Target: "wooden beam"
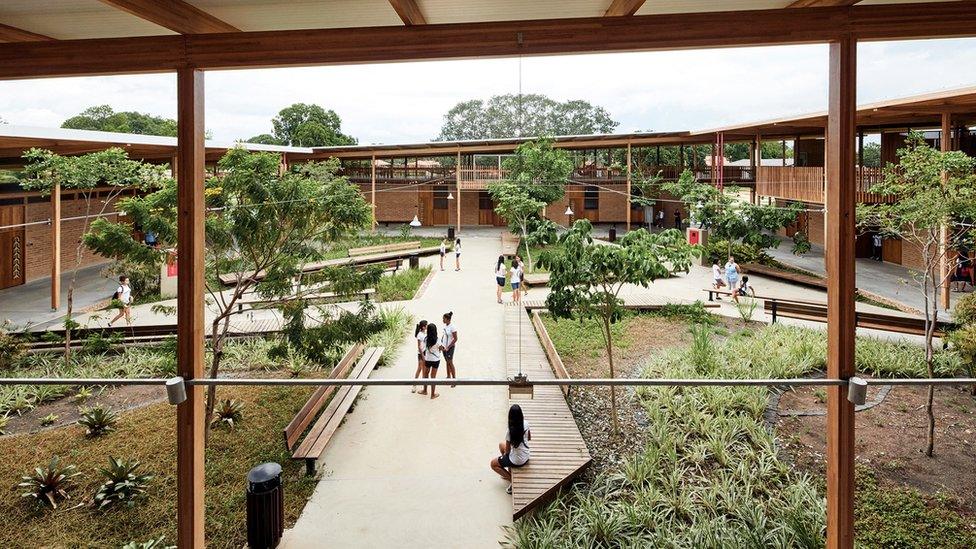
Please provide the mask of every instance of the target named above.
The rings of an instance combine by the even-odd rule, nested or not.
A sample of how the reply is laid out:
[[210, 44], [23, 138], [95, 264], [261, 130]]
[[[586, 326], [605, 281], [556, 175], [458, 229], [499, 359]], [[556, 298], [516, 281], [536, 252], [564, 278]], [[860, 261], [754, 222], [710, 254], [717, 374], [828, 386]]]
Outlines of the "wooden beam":
[[[849, 36], [829, 44], [829, 76], [828, 121], [826, 147], [826, 205], [827, 213], [826, 246], [827, 302], [828, 306], [827, 377], [847, 379], [854, 375], [855, 325], [855, 187], [854, 164], [855, 159], [856, 67], [856, 41]], [[848, 549], [853, 547], [853, 526], [855, 433], [854, 406], [847, 398], [847, 388], [842, 385], [828, 388], [827, 419], [827, 536], [827, 549]]]
[[[388, 26], [381, 27], [250, 32], [0, 44], [0, 79], [172, 71], [184, 67], [207, 69], [345, 64], [411, 60], [656, 50], [828, 42], [848, 33], [859, 39], [872, 40], [976, 36], [976, 2], [936, 2], [920, 4], [869, 5], [833, 8], [812, 8], [717, 12], [430, 25], [412, 28]], [[514, 37], [522, 32], [522, 46]]]
[[[182, 69], [177, 73], [178, 131], [177, 171], [178, 212], [177, 374], [188, 380], [203, 377], [204, 345], [204, 178], [205, 174], [204, 151], [204, 72], [192, 69]], [[204, 466], [205, 438], [204, 407], [205, 387], [186, 385], [187, 400], [177, 407], [177, 516], [178, 522], [177, 543], [180, 548], [204, 548]]]
[[389, 0], [391, 5], [406, 26], [422, 25], [426, 25], [427, 22], [416, 1], [417, 0]]
[[51, 234], [50, 232], [51, 243], [51, 309], [56, 312], [60, 307], [61, 281], [61, 190], [60, 183], [55, 183], [54, 187], [51, 194]]
[[36, 33], [0, 23], [0, 42], [33, 42], [50, 41], [55, 39], [48, 36]]
[[196, 34], [240, 32], [239, 29], [182, 0], [100, 0], [101, 2], [168, 29], [181, 34]]
[[645, 0], [613, 0], [604, 15], [605, 17], [628, 16], [633, 16], [645, 2]]
[[851, 6], [860, 2], [862, 0], [796, 0], [787, 6], [787, 8], [799, 8], [822, 7], [834, 7]]

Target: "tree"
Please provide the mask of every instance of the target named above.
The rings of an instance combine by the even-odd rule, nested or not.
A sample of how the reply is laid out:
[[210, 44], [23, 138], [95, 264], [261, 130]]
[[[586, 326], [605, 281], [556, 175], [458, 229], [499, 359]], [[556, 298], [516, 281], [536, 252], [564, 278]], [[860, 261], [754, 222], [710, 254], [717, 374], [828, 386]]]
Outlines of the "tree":
[[[657, 279], [669, 277], [672, 273], [689, 270], [693, 257], [699, 254], [699, 249], [688, 244], [683, 235], [673, 228], [656, 234], [643, 230], [632, 231], [620, 238], [618, 246], [595, 242], [591, 235], [592, 226], [588, 220], [583, 219], [575, 222], [569, 230], [560, 236], [557, 245], [543, 253], [540, 263], [546, 266], [550, 273], [550, 292], [546, 300], [546, 306], [555, 318], [595, 319], [599, 321], [608, 361], [610, 377], [615, 377], [615, 370], [611, 334], [611, 325], [620, 320], [625, 311], [619, 295], [624, 285], [638, 285], [646, 288]], [[611, 403], [614, 431], [619, 429], [615, 387], [611, 386]]]
[[354, 145], [358, 140], [341, 132], [341, 120], [336, 112], [314, 104], [296, 103], [281, 110], [272, 120], [273, 131], [271, 135], [263, 134], [250, 138], [247, 142], [305, 147]]
[[[869, 192], [898, 197], [894, 202], [858, 206], [858, 217], [860, 226], [878, 229], [884, 235], [897, 238], [916, 247], [920, 252], [922, 267], [914, 277], [924, 299], [926, 368], [929, 377], [935, 377], [935, 355], [933, 339], [938, 320], [938, 296], [951, 275], [951, 269], [941, 270], [958, 248], [969, 244], [972, 220], [976, 219], [976, 160], [959, 151], [942, 152], [927, 145], [921, 132], [911, 132], [906, 141], [906, 146], [898, 151], [899, 164], [885, 167], [883, 181], [871, 187]], [[929, 385], [926, 403], [928, 426], [925, 454], [931, 458], [934, 450], [935, 419], [933, 409], [934, 387]]]
[[[746, 142], [736, 142], [725, 144], [725, 156], [731, 161], [736, 161], [750, 158], [751, 144]], [[772, 158], [779, 159], [783, 157], [783, 147], [781, 142], [775, 141], [762, 141], [761, 148], [761, 154], [762, 158], [770, 159]], [[786, 146], [786, 158], [793, 158], [793, 148], [790, 146]], [[710, 148], [708, 153], [710, 156]]]
[[687, 170], [679, 176], [677, 181], [666, 183], [662, 186], [666, 191], [680, 199], [688, 210], [692, 219], [708, 229], [712, 238], [727, 241], [728, 254], [732, 255], [733, 245], [737, 243], [748, 245], [759, 251], [778, 246], [779, 238], [774, 234], [780, 229], [794, 222], [802, 209], [798, 202], [785, 207], [751, 204], [740, 199], [737, 187], [726, 187], [721, 190], [707, 182], [696, 180], [693, 174]]
[[177, 130], [176, 120], [133, 111], [115, 112], [110, 105], [100, 105], [87, 108], [79, 114], [64, 121], [60, 127], [64, 128], [138, 134], [164, 136], [176, 136]]
[[[63, 191], [75, 192], [84, 205], [82, 234], [88, 230], [90, 218], [96, 220], [90, 224], [101, 222], [108, 223], [104, 217], [123, 190], [133, 188], [148, 191], [158, 188], [165, 179], [165, 168], [128, 159], [127, 153], [119, 148], [111, 148], [106, 150], [77, 156], [61, 156], [43, 149], [30, 149], [24, 156], [25, 161], [24, 176], [21, 185], [26, 190], [38, 191], [44, 196], [49, 196], [56, 186]], [[71, 330], [75, 324], [72, 319], [74, 290], [78, 270], [85, 256], [85, 247], [80, 240], [75, 249], [75, 265], [70, 269], [71, 277], [68, 285], [65, 322], [65, 360], [70, 356]], [[128, 240], [132, 240], [130, 225], [118, 224], [119, 230]]]
[[539, 235], [549, 234], [548, 225], [541, 223], [538, 219], [540, 210], [547, 205], [561, 199], [565, 193], [565, 185], [573, 168], [572, 158], [565, 150], [553, 148], [551, 139], [543, 138], [518, 145], [512, 157], [506, 159], [504, 166], [508, 173], [506, 180], [500, 183], [489, 185], [488, 192], [496, 203], [495, 211], [507, 222], [511, 231], [521, 237], [526, 246], [526, 258], [529, 271], [533, 270], [530, 249], [535, 233], [529, 228], [540, 229]]
[[881, 167], [881, 148], [880, 143], [868, 143], [863, 146], [862, 154], [863, 158], [863, 165], [866, 167]]
[[447, 141], [473, 139], [508, 138], [519, 136], [575, 135], [610, 133], [620, 124], [613, 120], [605, 109], [582, 100], [557, 101], [540, 94], [507, 94], [494, 96], [486, 101], [477, 99], [460, 102], [447, 112], [438, 140]]
[[[278, 154], [250, 153], [238, 148], [230, 150], [220, 161], [221, 175], [206, 182], [206, 290], [215, 313], [211, 324], [211, 351], [210, 378], [218, 375], [231, 317], [246, 294], [254, 293], [269, 299], [289, 298], [279, 302], [287, 321], [285, 341], [277, 349], [282, 353], [299, 352], [315, 360], [322, 360], [343, 343], [363, 340], [381, 328], [371, 316], [372, 307], [365, 303], [356, 314], [333, 308], [312, 316], [306, 309], [324, 288], [339, 297], [349, 296], [377, 283], [381, 274], [378, 268], [359, 270], [339, 266], [306, 274], [303, 267], [311, 262], [323, 260], [338, 239], [370, 224], [370, 208], [357, 188], [338, 175], [338, 161], [305, 164], [296, 170], [280, 175]], [[176, 184], [171, 179], [157, 192], [120, 201], [119, 207], [136, 222], [156, 233], [162, 249], [176, 243]], [[134, 241], [120, 225], [101, 220], [94, 223], [84, 242], [104, 255], [118, 259], [159, 264], [163, 252]], [[207, 400], [207, 426], [211, 419], [216, 389], [210, 387]], [[233, 280], [226, 290], [221, 278]], [[305, 326], [310, 319], [314, 327]]]

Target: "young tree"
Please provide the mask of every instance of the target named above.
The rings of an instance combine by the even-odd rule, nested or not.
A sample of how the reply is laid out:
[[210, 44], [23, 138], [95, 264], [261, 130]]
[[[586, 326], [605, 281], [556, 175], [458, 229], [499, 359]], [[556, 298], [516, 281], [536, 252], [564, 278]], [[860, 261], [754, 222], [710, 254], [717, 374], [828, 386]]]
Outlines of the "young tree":
[[[79, 220], [82, 224], [82, 234], [87, 232], [89, 225], [100, 221], [107, 222], [104, 218], [122, 192], [127, 189], [154, 190], [166, 179], [163, 167], [146, 164], [128, 159], [127, 153], [121, 148], [111, 148], [106, 150], [78, 156], [61, 156], [47, 150], [32, 149], [25, 153], [24, 177], [20, 185], [26, 190], [38, 191], [44, 196], [49, 196], [58, 185], [62, 191], [74, 193], [83, 204], [83, 212]], [[74, 291], [78, 272], [87, 252], [81, 240], [75, 246], [75, 259], [67, 289], [65, 325], [65, 360], [70, 356], [71, 330], [75, 324], [72, 319]], [[130, 225], [119, 225], [119, 230], [125, 233], [128, 240], [132, 240]]]
[[[911, 132], [906, 142], [906, 147], [898, 151], [899, 163], [885, 167], [883, 182], [873, 186], [869, 192], [898, 197], [894, 202], [858, 206], [858, 217], [860, 226], [874, 228], [888, 236], [900, 238], [920, 251], [922, 266], [914, 277], [924, 299], [925, 329], [925, 352], [927, 372], [930, 377], [935, 377], [935, 354], [933, 339], [939, 313], [938, 298], [942, 288], [950, 281], [951, 269], [941, 269], [959, 248], [968, 243], [971, 230], [969, 223], [976, 218], [976, 160], [959, 151], [942, 152], [927, 145], [921, 133]], [[933, 410], [934, 388], [930, 384], [926, 402], [926, 411], [928, 423], [925, 455], [932, 457], [934, 449], [935, 418]]]
[[[342, 266], [304, 274], [303, 266], [323, 259], [337, 239], [370, 224], [370, 209], [358, 189], [336, 175], [339, 162], [311, 163], [280, 176], [278, 155], [266, 153], [250, 153], [240, 148], [229, 151], [219, 163], [221, 175], [206, 182], [206, 288], [212, 308], [210, 378], [218, 375], [231, 318], [247, 294], [254, 293], [266, 298], [289, 298], [281, 303], [286, 321], [287, 345], [317, 360], [325, 360], [328, 351], [348, 341], [363, 340], [381, 327], [371, 320], [372, 308], [364, 304], [359, 313], [346, 313], [336, 308], [312, 316], [305, 308], [325, 288], [338, 296], [347, 296], [378, 283], [380, 269], [353, 270]], [[176, 184], [170, 179], [160, 191], [120, 201], [120, 208], [147, 229], [154, 231], [163, 249], [176, 243]], [[85, 238], [85, 243], [107, 257], [159, 264], [162, 252], [130, 239], [122, 226], [98, 220]], [[207, 425], [212, 415], [216, 390], [208, 388]], [[221, 280], [229, 277], [233, 281], [226, 290]], [[344, 329], [334, 330], [337, 322]], [[307, 320], [316, 326], [308, 329]]]
[[732, 256], [734, 244], [741, 243], [750, 246], [759, 251], [779, 245], [779, 239], [774, 232], [795, 221], [802, 208], [800, 204], [794, 203], [787, 207], [779, 207], [753, 204], [739, 199], [738, 187], [727, 187], [721, 190], [707, 182], [696, 180], [693, 174], [687, 170], [682, 173], [677, 181], [664, 184], [663, 188], [683, 202], [690, 213], [691, 218], [709, 230], [712, 238], [727, 241], [727, 253]]
[[[616, 377], [611, 335], [611, 325], [619, 321], [625, 310], [619, 295], [624, 286], [631, 285], [646, 287], [658, 279], [665, 278], [676, 272], [688, 270], [699, 249], [690, 245], [679, 231], [671, 229], [655, 234], [642, 230], [628, 232], [618, 241], [619, 245], [609, 245], [595, 242], [591, 235], [592, 226], [588, 220], [583, 219], [575, 222], [571, 228], [559, 237], [558, 245], [543, 253], [540, 263], [546, 266], [550, 273], [550, 292], [546, 300], [546, 306], [554, 317], [578, 319], [593, 318], [599, 321], [608, 361], [610, 377]], [[614, 431], [619, 429], [615, 388], [611, 386], [611, 403]]]
[[605, 109], [582, 100], [557, 101], [540, 94], [507, 94], [494, 96], [487, 100], [471, 100], [458, 103], [445, 114], [441, 131], [437, 139], [443, 141], [474, 139], [509, 138], [515, 136], [580, 135], [610, 133], [619, 125]]
[[346, 145], [356, 144], [356, 139], [343, 133], [341, 129], [341, 119], [335, 111], [314, 104], [296, 103], [281, 110], [272, 120], [273, 134], [261, 134], [248, 139], [248, 142], [270, 144], [299, 146], [304, 147]]
[[508, 224], [510, 231], [514, 234], [518, 234], [526, 245], [526, 258], [529, 272], [532, 272], [532, 260], [529, 242], [529, 226], [531, 219], [537, 216], [546, 203], [531, 196], [527, 186], [508, 182], [489, 185], [488, 191], [496, 205], [495, 210]]

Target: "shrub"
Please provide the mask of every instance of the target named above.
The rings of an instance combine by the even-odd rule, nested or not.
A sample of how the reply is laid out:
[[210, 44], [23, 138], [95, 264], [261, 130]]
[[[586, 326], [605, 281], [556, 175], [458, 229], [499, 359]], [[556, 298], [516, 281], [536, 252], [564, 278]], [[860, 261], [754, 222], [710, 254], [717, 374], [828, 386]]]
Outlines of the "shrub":
[[14, 368], [18, 362], [27, 352], [27, 342], [22, 338], [15, 335], [10, 332], [11, 323], [7, 319], [0, 327], [0, 370], [8, 370]]
[[429, 267], [405, 270], [393, 275], [381, 277], [377, 285], [376, 292], [378, 301], [400, 301], [413, 299], [420, 286], [431, 271]]
[[400, 349], [404, 334], [408, 332], [410, 327], [413, 323], [413, 316], [401, 306], [380, 308], [377, 314], [384, 326], [381, 331], [371, 336], [367, 342], [369, 346], [383, 347], [383, 352], [380, 361], [380, 365], [386, 365], [390, 363]]
[[802, 255], [809, 252], [811, 249], [811, 242], [804, 232], [800, 231], [796, 231], [793, 236], [793, 244], [792, 253], [795, 255]]
[[243, 403], [235, 399], [223, 399], [216, 406], [214, 412], [213, 423], [219, 425], [225, 426], [232, 429], [239, 423], [243, 416], [243, 411], [244, 407]]
[[83, 352], [91, 354], [104, 354], [110, 350], [122, 340], [122, 336], [118, 332], [105, 336], [100, 332], [91, 332], [86, 337], [82, 348]]
[[21, 497], [32, 497], [43, 504], [56, 509], [59, 501], [69, 498], [67, 491], [74, 482], [74, 478], [80, 475], [74, 465], [63, 465], [58, 456], [53, 456], [47, 468], [37, 467], [32, 474], [23, 476], [22, 481], [18, 486], [27, 490]]
[[82, 409], [78, 423], [86, 428], [86, 435], [92, 437], [100, 436], [114, 431], [114, 424], [117, 422], [118, 414], [110, 408], [99, 405], [93, 407]]
[[976, 324], [967, 324], [961, 328], [953, 331], [948, 334], [948, 340], [954, 349], [958, 354], [963, 364], [968, 368], [970, 375], [976, 377]]
[[59, 419], [59, 415], [51, 413], [39, 419], [41, 426], [50, 426], [54, 424]]
[[89, 387], [83, 386], [79, 388], [74, 396], [74, 400], [78, 403], [83, 403], [90, 399], [93, 395], [93, 390]]
[[13, 386], [6, 393], [3, 404], [3, 412], [7, 413], [11, 412], [15, 413], [19, 416], [33, 409], [35, 405], [33, 397], [29, 392], [28, 387], [24, 386]]
[[[748, 244], [735, 242], [732, 247], [732, 255], [736, 258], [736, 262], [740, 264], [747, 263], [754, 263], [765, 264], [772, 258], [762, 250]], [[729, 252], [729, 245], [727, 240], [716, 239], [714, 240], [709, 240], [705, 246], [706, 257], [717, 258], [721, 264], [728, 258]]]
[[972, 324], [976, 323], [976, 293], [968, 293], [958, 299], [953, 308], [953, 320], [961, 325]]
[[754, 312], [758, 306], [758, 300], [747, 296], [744, 296], [735, 302], [737, 311], [742, 321], [746, 323], [752, 320]]
[[9, 424], [10, 419], [8, 415], [4, 414], [5, 415], [0, 415], [0, 435], [6, 435], [6, 429]]
[[100, 473], [108, 480], [97, 489], [93, 499], [93, 504], [96, 508], [101, 510], [117, 504], [124, 504], [130, 507], [134, 505], [138, 498], [144, 495], [146, 487], [153, 477], [151, 474], [137, 473], [136, 471], [140, 466], [140, 462], [136, 460], [124, 460], [109, 456], [109, 467], [100, 469]]

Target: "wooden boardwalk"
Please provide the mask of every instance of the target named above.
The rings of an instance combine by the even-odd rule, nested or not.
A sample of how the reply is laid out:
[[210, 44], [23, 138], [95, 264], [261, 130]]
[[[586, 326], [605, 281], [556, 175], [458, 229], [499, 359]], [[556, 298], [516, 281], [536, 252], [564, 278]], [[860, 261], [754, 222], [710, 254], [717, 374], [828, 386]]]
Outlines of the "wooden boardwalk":
[[[513, 469], [513, 519], [517, 519], [546, 501], [590, 464], [592, 459], [569, 407], [559, 386], [535, 386], [533, 398], [519, 395], [510, 398], [510, 403], [521, 405], [533, 439], [529, 442], [531, 457], [527, 466]], [[505, 307], [505, 332], [507, 373], [509, 377], [519, 374], [519, 367], [531, 379], [551, 379], [555, 377], [527, 312], [522, 307]]]
[[[665, 296], [650, 295], [645, 293], [636, 295], [625, 295], [621, 297], [624, 303], [624, 308], [637, 311], [651, 311], [660, 309], [667, 305], [690, 305], [695, 303], [695, 301], [680, 299], [672, 299]], [[531, 311], [545, 309], [546, 307], [544, 299], [526, 299], [521, 302], [526, 309]], [[712, 308], [717, 307], [717, 304], [702, 303], [707, 308]]]
[[512, 257], [516, 255], [520, 242], [520, 237], [514, 235], [507, 231], [501, 234], [501, 239], [502, 255], [508, 257]]

